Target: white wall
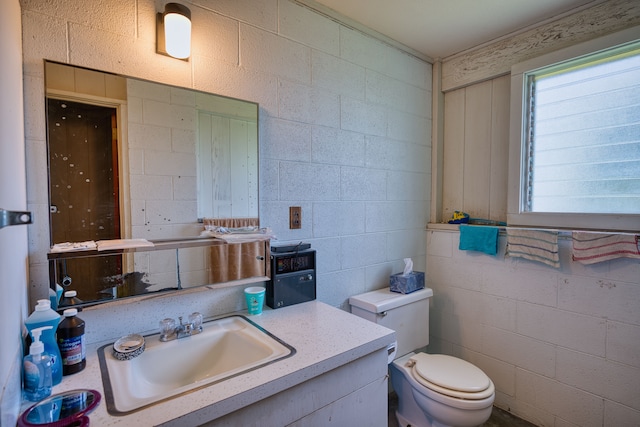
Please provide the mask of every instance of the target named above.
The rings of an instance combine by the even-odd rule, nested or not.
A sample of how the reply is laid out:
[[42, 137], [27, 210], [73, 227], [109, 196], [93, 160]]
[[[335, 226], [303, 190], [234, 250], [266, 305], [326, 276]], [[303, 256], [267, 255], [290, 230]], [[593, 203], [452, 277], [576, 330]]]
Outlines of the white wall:
[[[46, 255], [48, 247], [47, 200], [46, 161], [46, 133], [44, 117], [43, 58], [211, 92], [260, 103], [260, 206], [261, 224], [272, 228], [280, 240], [309, 241], [318, 252], [318, 300], [347, 309], [346, 300], [351, 295], [388, 285], [388, 275], [402, 270], [404, 256], [413, 258], [417, 269], [424, 270], [426, 259], [425, 234], [429, 202], [431, 65], [377, 40], [287, 0], [200, 1], [197, 6], [184, 1], [191, 9], [193, 25], [193, 55], [188, 63], [155, 54], [155, 14], [163, 5], [150, 0], [133, 2], [89, 0], [81, 5], [71, 0], [51, 2], [34, 0], [23, 2], [23, 22], [28, 180], [28, 202], [41, 219], [30, 228], [31, 299], [40, 294], [48, 281]], [[182, 315], [193, 307], [206, 315], [242, 306], [241, 288], [209, 292], [207, 297], [145, 301], [107, 309], [82, 312], [92, 339], [120, 336], [121, 328], [153, 329], [161, 317]], [[288, 206], [302, 206], [302, 230], [288, 230]], [[117, 316], [133, 317], [137, 323], [119, 324], [108, 320]], [[97, 326], [112, 323], [110, 329]]]
[[[432, 226], [427, 238], [427, 283], [434, 291], [430, 328], [431, 340], [428, 351], [452, 354], [471, 361], [487, 372], [497, 386], [496, 405], [541, 426], [640, 426], [640, 311], [640, 264], [635, 260], [619, 260], [586, 266], [571, 261], [569, 240], [561, 240], [561, 269], [557, 270], [541, 264], [504, 257], [504, 238], [500, 238], [500, 251], [496, 257], [458, 250], [459, 234], [454, 226]], [[432, 210], [434, 216], [446, 221], [454, 210], [462, 209], [473, 217], [506, 221], [510, 84], [508, 72], [512, 64], [534, 56], [636, 25], [640, 35], [640, 3], [626, 0], [611, 0], [444, 61], [442, 76], [444, 121], [442, 144], [435, 144], [442, 153], [442, 181], [434, 191], [441, 192], [442, 211]]]
[[434, 291], [431, 308], [429, 352], [441, 352], [462, 357], [482, 368], [493, 380], [497, 388], [496, 405], [541, 426], [593, 426], [628, 427], [640, 425], [640, 271], [638, 260], [622, 259], [587, 266], [571, 261], [570, 239], [560, 239], [561, 269], [555, 269], [542, 264], [505, 256], [505, 237], [499, 237], [499, 253], [495, 257], [476, 252], [458, 250], [459, 232], [433, 230], [428, 232], [427, 283]]
[[[0, 16], [0, 54], [2, 58], [0, 85], [0, 172], [0, 208], [11, 210], [27, 210], [23, 121], [21, 50], [20, 7], [18, 0], [11, 0], [3, 3], [3, 12]], [[0, 304], [0, 425], [15, 425], [20, 399], [20, 362], [22, 354], [21, 337], [21, 325], [26, 316], [27, 250], [27, 226], [13, 226], [0, 229], [0, 265], [2, 294]]]

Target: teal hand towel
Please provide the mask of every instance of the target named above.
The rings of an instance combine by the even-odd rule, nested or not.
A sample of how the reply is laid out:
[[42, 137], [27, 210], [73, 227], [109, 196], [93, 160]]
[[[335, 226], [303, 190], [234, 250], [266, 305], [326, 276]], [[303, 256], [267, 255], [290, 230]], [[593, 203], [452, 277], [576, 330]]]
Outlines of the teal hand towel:
[[496, 255], [497, 251], [498, 233], [499, 229], [497, 227], [460, 225], [460, 231], [459, 249], [464, 250], [479, 251], [491, 255]]

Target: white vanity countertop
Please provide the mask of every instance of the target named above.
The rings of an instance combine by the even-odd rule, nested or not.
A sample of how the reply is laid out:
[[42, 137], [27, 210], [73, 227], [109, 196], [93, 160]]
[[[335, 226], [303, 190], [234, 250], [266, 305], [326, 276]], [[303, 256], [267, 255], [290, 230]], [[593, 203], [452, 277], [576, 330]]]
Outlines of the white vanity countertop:
[[103, 400], [95, 411], [90, 414], [91, 424], [99, 426], [151, 425], [184, 426], [198, 425], [245, 407], [380, 349], [385, 348], [396, 339], [394, 331], [317, 301], [313, 301], [274, 310], [267, 309], [259, 316], [247, 316], [252, 321], [295, 348], [297, 354], [267, 366], [146, 408], [125, 416], [111, 416], [107, 411], [98, 358], [97, 350], [108, 341], [87, 347], [87, 366], [82, 372], [63, 378], [62, 383], [54, 388], [53, 393], [82, 388], [96, 389], [102, 394]]

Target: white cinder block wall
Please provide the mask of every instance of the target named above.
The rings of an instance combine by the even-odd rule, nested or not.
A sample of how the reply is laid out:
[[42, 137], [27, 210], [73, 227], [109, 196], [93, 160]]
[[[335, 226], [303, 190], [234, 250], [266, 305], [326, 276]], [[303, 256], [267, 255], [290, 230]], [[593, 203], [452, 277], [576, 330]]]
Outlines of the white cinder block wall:
[[[165, 2], [149, 0], [126, 1], [116, 0], [58, 1], [22, 0], [23, 23], [28, 206], [36, 213], [36, 222], [29, 230], [31, 307], [37, 298], [44, 297], [48, 280], [46, 253], [48, 249], [46, 141], [44, 98], [43, 58], [253, 101], [260, 104], [260, 223], [273, 229], [281, 241], [309, 241], [318, 252], [318, 300], [346, 309], [348, 296], [388, 285], [388, 275], [402, 270], [404, 257], [412, 257], [418, 270], [424, 270], [426, 261], [425, 229], [429, 213], [431, 134], [431, 64], [288, 0], [183, 1], [191, 9], [193, 26], [192, 58], [187, 62], [155, 54], [155, 13], [162, 10]], [[83, 311], [90, 341], [118, 337], [133, 328], [141, 331], [154, 329], [159, 318], [180, 315], [196, 309], [208, 316], [242, 308], [242, 288], [225, 288], [197, 296], [174, 297]], [[288, 207], [302, 206], [302, 230], [288, 230]], [[112, 319], [128, 317], [126, 326]]]
[[462, 357], [482, 368], [493, 380], [497, 388], [496, 405], [512, 412], [541, 426], [588, 426], [630, 427], [640, 425], [640, 264], [637, 260], [621, 259], [587, 266], [571, 261], [570, 239], [560, 240], [561, 269], [554, 269], [538, 263], [505, 257], [505, 238], [500, 236], [499, 253], [495, 257], [476, 252], [458, 250], [459, 232], [428, 231], [427, 282], [435, 290], [431, 307], [429, 352], [441, 352]]

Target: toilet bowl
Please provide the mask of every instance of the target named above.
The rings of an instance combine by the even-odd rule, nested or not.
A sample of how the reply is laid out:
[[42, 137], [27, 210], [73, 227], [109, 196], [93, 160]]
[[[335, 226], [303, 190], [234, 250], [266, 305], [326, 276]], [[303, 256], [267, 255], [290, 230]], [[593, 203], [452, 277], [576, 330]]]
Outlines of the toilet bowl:
[[424, 427], [473, 427], [481, 425], [490, 417], [495, 396], [495, 387], [491, 380], [477, 367], [461, 359], [441, 354], [433, 355], [425, 353], [410, 353], [390, 363], [392, 385], [398, 396], [398, 409], [395, 414], [401, 426]]
[[495, 396], [495, 386], [482, 370], [470, 363], [452, 356], [437, 354], [417, 353], [413, 351], [429, 344], [429, 298], [434, 295], [431, 289], [426, 288], [407, 294], [392, 293], [389, 289], [382, 289], [350, 297], [349, 301], [352, 313], [396, 331], [397, 343], [396, 351], [399, 358], [389, 361], [392, 387], [398, 395], [398, 408], [396, 416], [400, 425], [404, 427], [472, 427], [481, 425], [490, 417]]

